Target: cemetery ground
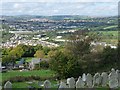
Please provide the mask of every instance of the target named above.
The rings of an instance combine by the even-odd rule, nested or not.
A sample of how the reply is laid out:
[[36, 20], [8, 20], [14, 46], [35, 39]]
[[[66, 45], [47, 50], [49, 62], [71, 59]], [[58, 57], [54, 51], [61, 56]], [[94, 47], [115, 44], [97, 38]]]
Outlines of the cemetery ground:
[[[13, 82], [13, 88], [27, 88], [27, 87], [29, 84], [29, 82], [33, 82], [32, 85], [33, 86], [37, 88], [37, 87], [41, 87], [38, 85], [38, 81], [49, 79], [56, 77], [55, 76], [55, 72], [50, 70], [39, 70], [27, 71], [23, 71], [21, 72], [17, 70], [13, 70], [15, 71], [9, 71], [5, 73], [1, 73], [2, 75], [2, 82], [9, 80], [11, 80], [12, 78], [12, 80], [21, 77], [19, 78], [24, 77], [30, 79], [32, 77], [37, 77], [35, 78], [41, 77], [39, 79], [41, 80], [32, 80], [24, 81], [26, 80], [15, 82], [17, 81]], [[57, 83], [55, 81], [56, 80], [50, 82]]]

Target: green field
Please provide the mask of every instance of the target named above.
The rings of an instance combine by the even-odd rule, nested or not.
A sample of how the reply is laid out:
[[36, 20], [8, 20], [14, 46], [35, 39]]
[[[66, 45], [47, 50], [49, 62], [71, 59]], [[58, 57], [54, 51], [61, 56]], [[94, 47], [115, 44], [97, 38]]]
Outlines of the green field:
[[97, 31], [103, 34], [104, 35], [109, 35], [118, 36], [118, 31]]
[[[31, 84], [26, 83], [28, 82], [19, 82], [13, 83], [13, 88], [27, 88], [28, 86], [32, 86], [36, 88], [43, 88], [43, 86], [39, 86], [38, 82], [40, 82], [38, 81], [33, 81], [33, 83]], [[57, 88], [57, 82], [55, 81], [51, 81], [50, 79], [51, 85], [52, 83], [52, 88]], [[44, 81], [40, 81], [43, 85]]]
[[118, 43], [118, 31], [98, 31], [100, 34], [101, 39], [102, 37], [101, 41], [104, 42], [115, 45]]
[[36, 70], [32, 71], [21, 71], [23, 72], [17, 71], [11, 71], [4, 73], [2, 73], [2, 81], [7, 80], [13, 77], [20, 76], [29, 77], [30, 76], [34, 76], [47, 77], [54, 77], [55, 76], [55, 72], [54, 72], [50, 70]]
[[110, 26], [103, 28], [106, 29], [117, 28], [119, 26], [117, 25], [112, 25], [114, 26]]

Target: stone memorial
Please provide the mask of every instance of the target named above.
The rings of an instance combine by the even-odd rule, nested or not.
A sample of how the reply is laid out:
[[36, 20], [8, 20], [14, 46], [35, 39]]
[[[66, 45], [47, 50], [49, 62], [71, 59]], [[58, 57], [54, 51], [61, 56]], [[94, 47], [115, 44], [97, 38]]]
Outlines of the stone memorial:
[[85, 83], [86, 79], [86, 75], [87, 74], [83, 73], [82, 78], [82, 79]]
[[92, 75], [88, 73], [86, 77], [86, 83], [87, 87], [92, 88], [93, 84], [93, 80]]
[[116, 70], [118, 82], [118, 87], [120, 87], [120, 71], [118, 70]]
[[4, 89], [7, 90], [12, 90], [12, 83], [9, 81], [7, 81], [4, 86]]
[[44, 88], [51, 88], [51, 82], [48, 80], [44, 81], [44, 85], [43, 83]]
[[118, 87], [118, 83], [117, 74], [115, 70], [115, 68], [114, 70], [112, 67], [111, 72], [109, 75], [109, 87], [112, 88], [117, 88]]
[[65, 89], [69, 87], [66, 85], [67, 84], [61, 81], [59, 86], [59, 90], [65, 90]]
[[97, 85], [98, 87], [101, 83], [101, 79], [102, 79], [100, 74], [98, 73], [96, 73], [93, 78], [93, 86]]
[[75, 88], [75, 79], [72, 77], [67, 80], [67, 85], [68, 83], [69, 88]]
[[76, 83], [76, 88], [80, 89], [78, 88], [84, 88], [85, 87], [85, 83], [82, 79], [80, 75]]
[[104, 71], [101, 75], [102, 78], [101, 83], [103, 87], [107, 86], [108, 80], [108, 74], [105, 72]]

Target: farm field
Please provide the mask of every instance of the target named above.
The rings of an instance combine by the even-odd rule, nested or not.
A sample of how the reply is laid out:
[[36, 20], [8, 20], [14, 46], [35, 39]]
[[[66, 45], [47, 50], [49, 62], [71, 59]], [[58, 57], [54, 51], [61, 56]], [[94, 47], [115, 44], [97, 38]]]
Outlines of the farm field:
[[118, 31], [97, 31], [103, 34], [104, 35], [108, 35], [112, 34], [114, 36], [118, 36]]
[[118, 32], [119, 31], [96, 31], [100, 33], [100, 37], [102, 37], [101, 41], [104, 42], [109, 43], [107, 44], [117, 45], [118, 41], [118, 35], [119, 37]]

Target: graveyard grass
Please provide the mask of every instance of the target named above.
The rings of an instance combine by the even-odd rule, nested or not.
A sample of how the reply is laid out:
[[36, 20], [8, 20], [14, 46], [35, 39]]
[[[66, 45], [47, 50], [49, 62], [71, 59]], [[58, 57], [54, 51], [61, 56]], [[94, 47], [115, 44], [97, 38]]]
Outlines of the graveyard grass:
[[18, 76], [22, 76], [26, 77], [33, 76], [48, 77], [54, 77], [55, 76], [55, 72], [50, 70], [34, 70], [32, 71], [22, 71], [24, 72], [16, 71], [11, 71], [4, 73], [2, 73], [2, 81], [7, 80], [13, 77]]
[[[17, 88], [27, 88], [29, 85], [27, 82], [16, 82], [11, 84], [14, 84], [12, 85], [14, 89]], [[38, 88], [44, 88], [42, 86], [40, 87], [38, 84], [39, 81], [35, 81], [35, 82], [31, 84], [30, 86]], [[57, 88], [57, 86], [53, 86], [58, 83], [56, 81], [52, 81], [50, 80], [52, 87], [53, 88]], [[43, 83], [45, 81], [40, 81]]]

